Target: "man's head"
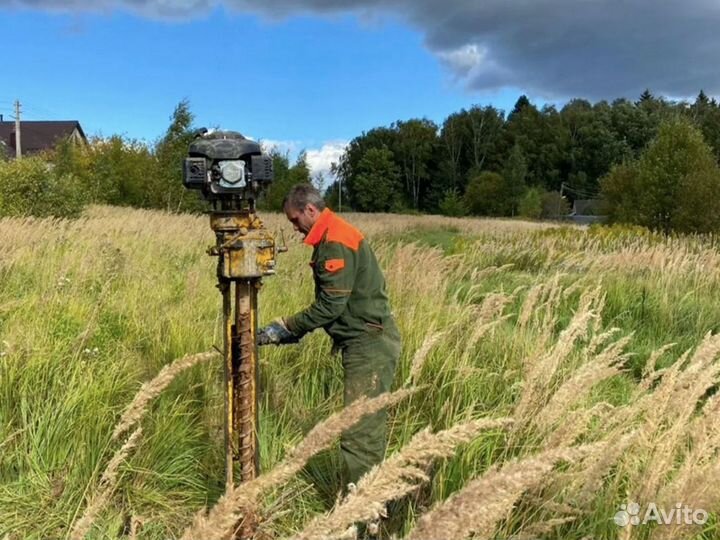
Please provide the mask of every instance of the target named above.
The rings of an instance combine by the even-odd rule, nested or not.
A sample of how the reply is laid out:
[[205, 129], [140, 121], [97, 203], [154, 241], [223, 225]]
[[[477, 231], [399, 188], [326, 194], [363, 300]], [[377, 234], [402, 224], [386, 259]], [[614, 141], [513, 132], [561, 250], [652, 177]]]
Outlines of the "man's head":
[[324, 201], [319, 191], [313, 186], [309, 184], [298, 184], [293, 186], [283, 201], [283, 209], [288, 219], [293, 225], [295, 230], [300, 232], [306, 237], [326, 206]]

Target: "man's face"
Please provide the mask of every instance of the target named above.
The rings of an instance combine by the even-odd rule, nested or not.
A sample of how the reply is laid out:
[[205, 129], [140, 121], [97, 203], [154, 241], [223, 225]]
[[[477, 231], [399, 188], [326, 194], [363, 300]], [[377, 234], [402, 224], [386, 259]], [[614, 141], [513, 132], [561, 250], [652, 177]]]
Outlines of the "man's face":
[[288, 206], [285, 207], [285, 212], [288, 219], [293, 225], [295, 231], [302, 233], [304, 238], [308, 234], [314, 224], [321, 213], [313, 204], [307, 204], [302, 211], [295, 208]]

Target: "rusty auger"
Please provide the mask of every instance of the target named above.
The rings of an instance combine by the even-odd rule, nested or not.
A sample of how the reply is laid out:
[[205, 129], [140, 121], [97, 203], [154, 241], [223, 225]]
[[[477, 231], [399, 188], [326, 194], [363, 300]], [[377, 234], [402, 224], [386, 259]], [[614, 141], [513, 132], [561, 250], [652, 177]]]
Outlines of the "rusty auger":
[[[258, 293], [262, 284], [262, 277], [274, 274], [276, 253], [285, 249], [276, 247], [274, 238], [255, 213], [254, 204], [239, 210], [216, 210], [211, 213], [211, 226], [216, 235], [216, 245], [209, 249], [209, 253], [218, 257], [218, 287], [223, 297], [225, 426], [226, 472], [226, 490], [232, 490], [236, 479], [243, 482], [254, 479], [259, 472], [258, 421], [258, 350], [256, 342], [258, 306]], [[252, 536], [252, 519], [246, 519], [236, 538], [248, 538]]]
[[[222, 294], [225, 422], [226, 491], [231, 491], [237, 481], [246, 482], [256, 477], [259, 472], [258, 421], [258, 350], [256, 340], [259, 290], [264, 276], [275, 274], [276, 254], [287, 249], [277, 247], [274, 237], [256, 214], [255, 201], [272, 180], [272, 158], [262, 152], [259, 144], [235, 132], [210, 132], [199, 131], [189, 148], [189, 157], [185, 158], [183, 181], [186, 188], [199, 190], [211, 204], [210, 223], [217, 241], [207, 252], [218, 257], [217, 271], [218, 287]], [[245, 540], [254, 536], [255, 520], [250, 516], [246, 516], [232, 537]]]

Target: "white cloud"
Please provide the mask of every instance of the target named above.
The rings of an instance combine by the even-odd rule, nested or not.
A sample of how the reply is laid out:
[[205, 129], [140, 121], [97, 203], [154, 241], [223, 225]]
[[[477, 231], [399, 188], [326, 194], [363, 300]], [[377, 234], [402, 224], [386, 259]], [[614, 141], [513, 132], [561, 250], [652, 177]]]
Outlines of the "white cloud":
[[286, 140], [262, 139], [259, 141], [264, 152], [275, 150], [283, 154], [287, 153], [292, 161], [295, 158], [302, 147], [300, 141]]
[[301, 141], [291, 140], [262, 139], [260, 142], [264, 152], [275, 150], [288, 155], [290, 162], [293, 163], [297, 158], [301, 151], [305, 151], [306, 159], [312, 178], [315, 179], [320, 175], [324, 177], [325, 187], [333, 180], [333, 176], [330, 170], [333, 163], [338, 163], [348, 144], [348, 141], [335, 140], [327, 141], [319, 148], [310, 148]]
[[320, 149], [307, 149], [306, 154], [307, 162], [313, 177], [322, 174], [327, 182], [331, 177], [330, 169], [333, 163], [338, 163], [347, 146], [347, 141], [330, 141], [323, 144]]
[[446, 51], [440, 51], [438, 54], [439, 58], [453, 71], [462, 76], [466, 76], [480, 65], [487, 54], [487, 50], [482, 50], [475, 44], [467, 44], [458, 48]]

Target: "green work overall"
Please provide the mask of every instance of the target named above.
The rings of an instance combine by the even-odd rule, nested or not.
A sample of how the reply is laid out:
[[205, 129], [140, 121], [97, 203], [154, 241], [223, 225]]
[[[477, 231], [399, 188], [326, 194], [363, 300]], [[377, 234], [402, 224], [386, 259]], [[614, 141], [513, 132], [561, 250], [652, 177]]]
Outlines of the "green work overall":
[[[374, 254], [360, 232], [326, 208], [306, 237], [305, 243], [314, 246], [311, 262], [315, 283], [315, 302], [305, 310], [285, 319], [288, 329], [298, 337], [321, 327], [332, 337], [335, 347], [341, 349], [344, 372], [344, 405], [348, 404], [362, 396], [374, 397], [390, 390], [400, 352], [400, 336], [391, 313], [383, 275]], [[361, 420], [341, 435], [341, 450], [345, 465], [344, 482], [355, 482], [368, 470], [383, 459], [385, 451], [387, 414], [384, 410]]]

